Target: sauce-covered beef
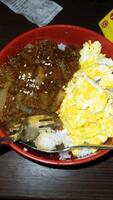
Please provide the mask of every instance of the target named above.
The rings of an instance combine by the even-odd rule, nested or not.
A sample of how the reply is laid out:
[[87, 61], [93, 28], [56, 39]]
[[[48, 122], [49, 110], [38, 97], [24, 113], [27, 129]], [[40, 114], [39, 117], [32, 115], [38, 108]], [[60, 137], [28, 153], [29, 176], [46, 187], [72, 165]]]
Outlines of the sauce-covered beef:
[[74, 72], [78, 69], [79, 51], [78, 47], [60, 44], [58, 44], [52, 41], [46, 40], [48, 41], [43, 41], [33, 44], [29, 44], [23, 48], [24, 49], [14, 57], [9, 58], [7, 63], [2, 64], [0, 67], [0, 119], [1, 125], [7, 126], [12, 122], [16, 120], [21, 120], [26, 117], [30, 115], [55, 112], [59, 107], [65, 95], [64, 91], [64, 87], [68, 82], [72, 76]]

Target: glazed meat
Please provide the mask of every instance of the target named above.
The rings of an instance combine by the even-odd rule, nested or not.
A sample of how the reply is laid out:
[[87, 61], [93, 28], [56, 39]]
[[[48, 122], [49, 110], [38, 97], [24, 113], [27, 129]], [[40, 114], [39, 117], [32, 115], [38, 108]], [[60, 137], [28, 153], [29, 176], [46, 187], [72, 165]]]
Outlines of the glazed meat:
[[0, 124], [8, 128], [9, 124], [16, 120], [19, 121], [30, 115], [49, 113], [55, 112], [59, 107], [65, 95], [64, 91], [64, 87], [68, 82], [72, 76], [75, 71], [79, 68], [78, 59], [79, 61], [79, 48], [75, 46], [66, 45], [60, 44], [56, 44], [58, 43], [51, 41], [47, 40], [45, 41], [37, 42], [34, 44], [29, 44], [22, 49], [15, 57], [10, 57], [7, 62], [8, 63], [3, 63], [0, 67]]

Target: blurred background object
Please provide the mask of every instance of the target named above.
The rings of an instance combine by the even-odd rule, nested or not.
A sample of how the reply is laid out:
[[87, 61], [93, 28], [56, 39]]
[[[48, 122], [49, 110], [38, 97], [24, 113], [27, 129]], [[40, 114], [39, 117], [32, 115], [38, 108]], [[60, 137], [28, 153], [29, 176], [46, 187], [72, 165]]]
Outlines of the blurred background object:
[[13, 11], [18, 14], [20, 14], [24, 16], [31, 22], [38, 25], [39, 26], [43, 26], [48, 24], [62, 9], [62, 7], [56, 3], [52, 1], [48, 0], [30, 0], [7, 0], [0, 0], [0, 1], [6, 5]]

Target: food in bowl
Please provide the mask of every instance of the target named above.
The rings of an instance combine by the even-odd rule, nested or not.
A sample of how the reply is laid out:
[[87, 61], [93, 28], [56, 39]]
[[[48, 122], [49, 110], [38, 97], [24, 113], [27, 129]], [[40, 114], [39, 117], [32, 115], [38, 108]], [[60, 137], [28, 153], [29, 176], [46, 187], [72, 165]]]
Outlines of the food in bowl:
[[[49, 40], [42, 40], [44, 41], [36, 42], [33, 44], [29, 44], [24, 47], [17, 55], [13, 57], [9, 57], [7, 62], [1, 64], [0, 69], [0, 121], [1, 127], [5, 128], [5, 130], [11, 133], [15, 131], [19, 131], [23, 129], [23, 124], [26, 120], [25, 124], [29, 123], [29, 127], [25, 129], [28, 131], [25, 135], [24, 139], [29, 140], [34, 140], [37, 134], [37, 129], [35, 132], [29, 133], [28, 129], [31, 130], [31, 121], [33, 122], [35, 117], [33, 116], [43, 114], [51, 113], [55, 113], [58, 109], [65, 95], [64, 87], [68, 82], [71, 78], [74, 73], [79, 67], [79, 47], [77, 46], [66, 45], [61, 43], [57, 43], [53, 41]], [[29, 116], [32, 116], [30, 119]]]
[[[65, 88], [65, 96], [57, 112], [63, 124], [63, 128], [64, 128], [63, 132], [56, 132], [47, 134], [43, 133], [39, 136], [39, 141], [37, 138], [35, 145], [40, 149], [51, 150], [55, 148], [55, 145], [60, 145], [62, 144], [66, 147], [75, 145], [90, 144], [98, 145], [106, 142], [108, 138], [113, 138], [113, 61], [111, 58], [107, 58], [104, 54], [101, 53], [101, 45], [98, 41], [92, 42], [90, 41], [83, 44], [83, 48], [80, 51], [80, 57], [79, 62], [80, 68], [76, 71], [71, 79]], [[82, 157], [95, 152], [97, 149], [90, 149], [84, 148], [86, 149], [78, 149], [72, 150], [72, 154], [78, 157]], [[52, 140], [52, 145], [50, 144]], [[44, 141], [48, 141], [47, 143]]]
[[[66, 95], [60, 107], [59, 112], [60, 119], [62, 120], [64, 126], [69, 133], [69, 137], [72, 141], [72, 145], [93, 144], [98, 145], [106, 142], [108, 138], [113, 137], [113, 61], [111, 58], [107, 58], [104, 54], [101, 53], [101, 45], [97, 40], [93, 43], [90, 41], [83, 44], [83, 48], [80, 51], [80, 60], [79, 58], [80, 69], [74, 74], [72, 79], [69, 82], [66, 88]], [[77, 149], [72, 151], [73, 154], [79, 156], [83, 154], [84, 156], [84, 150]], [[95, 152], [95, 149], [89, 149], [91, 150], [86, 150], [86, 154]]]
[[[55, 42], [46, 40], [33, 44], [29, 44], [20, 52], [14, 57], [10, 57], [7, 63], [3, 63], [0, 69], [1, 91], [1, 101], [0, 118], [1, 126], [5, 127], [6, 130], [10, 132], [17, 131], [24, 131], [25, 135], [24, 139], [27, 141], [33, 142], [38, 149], [56, 149], [59, 145], [70, 146], [74, 144], [89, 143], [97, 144], [105, 142], [108, 138], [112, 136], [112, 83], [108, 81], [108, 77], [112, 80], [113, 61], [109, 58], [106, 58], [105, 55], [101, 54], [101, 44], [97, 41], [93, 43], [91, 42], [86, 42], [82, 48], [74, 46], [66, 45], [62, 43], [58, 44]], [[60, 118], [61, 126], [57, 129], [48, 128], [39, 130], [35, 127], [37, 127], [36, 115], [45, 114], [48, 113], [55, 113], [59, 121]], [[95, 152], [92, 148], [90, 152], [86, 150], [75, 150], [71, 152], [75, 156], [79, 156]], [[24, 128], [22, 122], [26, 122]]]

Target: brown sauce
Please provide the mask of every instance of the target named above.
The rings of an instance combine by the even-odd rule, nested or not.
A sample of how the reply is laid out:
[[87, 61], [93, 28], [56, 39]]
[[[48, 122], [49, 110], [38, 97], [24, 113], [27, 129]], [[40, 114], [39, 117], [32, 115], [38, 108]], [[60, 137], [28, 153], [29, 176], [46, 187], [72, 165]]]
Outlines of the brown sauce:
[[65, 95], [64, 91], [64, 87], [68, 82], [72, 76], [75, 71], [79, 68], [78, 59], [79, 61], [79, 48], [75, 46], [66, 45], [65, 50], [59, 49], [57, 43], [47, 40], [45, 41], [38, 42], [34, 44], [29, 44], [23, 48], [24, 49], [14, 57], [9, 58], [8, 63], [3, 63], [0, 67], [0, 121], [1, 125], [5, 125], [8, 129], [8, 124], [9, 124], [17, 120], [20, 121], [26, 117], [30, 115], [41, 114], [55, 112], [59, 107]]

